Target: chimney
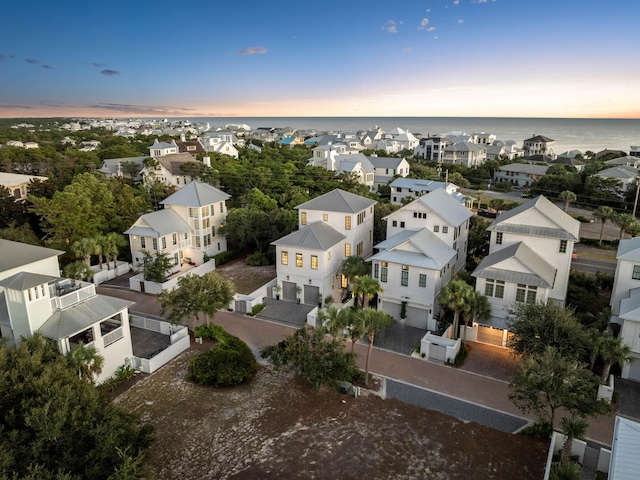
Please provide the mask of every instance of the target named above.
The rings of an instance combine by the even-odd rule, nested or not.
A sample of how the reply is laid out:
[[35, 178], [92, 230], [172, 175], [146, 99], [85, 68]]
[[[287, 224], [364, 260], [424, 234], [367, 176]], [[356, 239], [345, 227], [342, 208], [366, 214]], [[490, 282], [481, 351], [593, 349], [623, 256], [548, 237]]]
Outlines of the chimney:
[[207, 167], [211, 167], [211, 160], [209, 156], [204, 156], [203, 158], [203, 162]]

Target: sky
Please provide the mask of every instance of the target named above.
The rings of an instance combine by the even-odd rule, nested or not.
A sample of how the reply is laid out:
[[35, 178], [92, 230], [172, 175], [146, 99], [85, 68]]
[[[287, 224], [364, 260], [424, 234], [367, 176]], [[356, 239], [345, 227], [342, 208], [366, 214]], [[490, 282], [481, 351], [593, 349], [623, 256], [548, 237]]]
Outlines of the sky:
[[100, 2], [93, 0], [36, 0], [6, 2], [0, 34], [0, 117], [126, 117], [267, 116], [388, 116], [618, 118], [640, 118], [640, 32], [636, 23], [640, 15], [640, 1], [634, 0], [290, 0], [249, 2], [136, 0]]

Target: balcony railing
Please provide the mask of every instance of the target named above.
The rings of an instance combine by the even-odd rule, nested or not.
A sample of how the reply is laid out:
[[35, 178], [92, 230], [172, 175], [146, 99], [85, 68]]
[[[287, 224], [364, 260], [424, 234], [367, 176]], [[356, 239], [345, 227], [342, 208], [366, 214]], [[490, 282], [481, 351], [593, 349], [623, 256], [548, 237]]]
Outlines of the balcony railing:
[[108, 333], [103, 336], [104, 346], [106, 347], [114, 343], [124, 337], [123, 328], [124, 327], [120, 327]]
[[59, 290], [55, 289], [50, 289], [52, 306], [53, 309], [63, 309], [96, 295], [95, 289], [95, 285], [82, 282], [78, 282], [74, 288], [76, 289], [70, 291], [64, 288]]

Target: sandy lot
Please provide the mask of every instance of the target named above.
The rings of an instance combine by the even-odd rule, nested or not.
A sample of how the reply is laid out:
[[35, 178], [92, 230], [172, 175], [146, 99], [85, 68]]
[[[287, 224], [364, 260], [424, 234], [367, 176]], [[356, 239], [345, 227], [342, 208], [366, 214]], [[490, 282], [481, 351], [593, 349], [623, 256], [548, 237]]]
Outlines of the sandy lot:
[[156, 425], [156, 440], [145, 462], [147, 473], [158, 479], [346, 479], [354, 478], [378, 479], [539, 479], [543, 475], [547, 443], [504, 433], [476, 424], [467, 424], [442, 414], [368, 394], [355, 398], [327, 389], [316, 391], [264, 365], [251, 383], [230, 389], [216, 389], [197, 386], [185, 380], [188, 359], [195, 351], [194, 347], [154, 374], [139, 381], [115, 400], [122, 408], [140, 413], [144, 421]]
[[239, 259], [216, 268], [216, 272], [233, 283], [238, 293], [249, 294], [276, 277], [276, 269], [275, 265], [264, 266], [260, 267], [246, 265], [244, 259]]

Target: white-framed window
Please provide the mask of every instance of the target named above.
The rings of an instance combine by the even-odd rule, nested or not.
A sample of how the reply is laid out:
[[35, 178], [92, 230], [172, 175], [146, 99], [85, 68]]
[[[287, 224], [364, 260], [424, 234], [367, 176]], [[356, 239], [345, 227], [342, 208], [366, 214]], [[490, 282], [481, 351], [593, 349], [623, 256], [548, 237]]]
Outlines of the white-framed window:
[[305, 212], [301, 212], [301, 225], [306, 225], [307, 223], [307, 213]]
[[315, 255], [311, 255], [311, 268], [314, 269], [318, 269], [318, 257]]
[[282, 251], [281, 254], [281, 264], [284, 265], [288, 265], [288, 252], [286, 251]]
[[177, 245], [177, 233], [173, 233], [172, 236], [172, 243], [173, 245]]
[[427, 275], [425, 274], [420, 274], [419, 277], [419, 287], [426, 287], [427, 279]]
[[296, 253], [296, 266], [298, 267], [302, 267], [303, 265], [303, 257], [302, 253]]
[[141, 236], [143, 237], [140, 237], [141, 248], [145, 249], [146, 247], [146, 241], [145, 237]]
[[166, 237], [162, 237], [161, 240], [162, 245], [162, 249], [166, 249]]
[[496, 235], [496, 244], [501, 245], [503, 242], [503, 232], [497, 232]]
[[351, 245], [349, 244], [345, 244], [345, 256], [347, 257], [351, 256]]
[[345, 216], [345, 228], [346, 230], [350, 230], [351, 228], [351, 216]]
[[567, 251], [567, 244], [568, 244], [567, 240], [560, 240], [559, 251], [559, 253], [566, 253]]
[[382, 282], [386, 283], [388, 278], [388, 263], [386, 262], [381, 262], [381, 271], [380, 278], [381, 282]]
[[434, 225], [433, 229], [434, 233], [439, 233], [440, 226], [438, 225]]
[[505, 282], [500, 280], [487, 279], [485, 285], [485, 295], [488, 297], [493, 297], [502, 299], [504, 296]]
[[518, 284], [516, 292], [516, 301], [523, 302], [528, 304], [532, 304], [536, 302], [537, 288], [536, 286], [527, 285], [523, 284]]
[[152, 240], [153, 248], [153, 250], [158, 250], [158, 239], [154, 237]]
[[640, 280], [640, 265], [634, 265], [633, 269], [632, 278], [632, 279], [639, 280]]

